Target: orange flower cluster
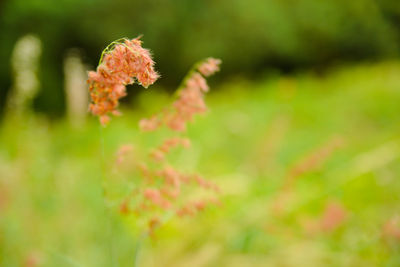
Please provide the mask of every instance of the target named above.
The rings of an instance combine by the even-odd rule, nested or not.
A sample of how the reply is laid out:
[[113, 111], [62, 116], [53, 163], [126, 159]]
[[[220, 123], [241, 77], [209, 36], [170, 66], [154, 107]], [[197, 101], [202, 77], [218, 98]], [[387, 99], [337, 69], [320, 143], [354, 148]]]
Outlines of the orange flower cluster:
[[221, 60], [212, 58], [208, 58], [196, 66], [193, 71], [192, 70], [184, 81], [182, 89], [178, 91], [178, 97], [172, 105], [161, 113], [151, 117], [152, 118], [141, 120], [139, 124], [142, 131], [153, 131], [163, 125], [165, 125], [172, 130], [179, 132], [186, 130], [186, 124], [188, 121], [192, 121], [195, 114], [204, 113], [207, 109], [204, 99], [204, 95], [209, 89], [205, 78], [219, 71], [219, 65], [221, 64]]
[[118, 115], [120, 114], [117, 108], [119, 104], [119, 99], [126, 95], [126, 85], [132, 84], [136, 81], [146, 88], [155, 82], [159, 76], [154, 69], [154, 62], [151, 57], [150, 52], [146, 49], [142, 48], [142, 43], [139, 37], [131, 40], [123, 39], [123, 42], [116, 42], [112, 43], [112, 47], [107, 49], [103, 52], [104, 56], [96, 71], [89, 71], [88, 76], [89, 90], [91, 99], [91, 103], [89, 109], [93, 114], [99, 116], [102, 125], [106, 125], [110, 119], [109, 114]]
[[[128, 195], [124, 198], [119, 207], [121, 214], [127, 215], [131, 214], [142, 215], [148, 225], [150, 234], [162, 223], [160, 214], [166, 211], [180, 216], [191, 215], [203, 210], [210, 204], [218, 204], [218, 200], [212, 197], [203, 197], [209, 192], [218, 193], [219, 189], [215, 184], [208, 181], [196, 174], [190, 175], [179, 172], [167, 163], [167, 156], [173, 148], [182, 147], [187, 149], [190, 145], [190, 140], [182, 137], [173, 137], [166, 140], [158, 147], [151, 151], [150, 156], [153, 162], [143, 162], [134, 164], [142, 179], [137, 180], [133, 189], [128, 191]], [[155, 82], [159, 76], [154, 69], [154, 63], [148, 50], [143, 48], [140, 39], [136, 38], [131, 40], [126, 39], [114, 42], [104, 51], [96, 72], [92, 71], [88, 73], [88, 80], [91, 99], [89, 110], [95, 115], [99, 116], [102, 125], [106, 125], [110, 119], [109, 115], [119, 115], [117, 108], [119, 104], [119, 99], [126, 95], [126, 85], [131, 84], [136, 81], [146, 88]], [[219, 71], [220, 59], [208, 58], [195, 66], [184, 79], [183, 86], [178, 89], [178, 97], [174, 103], [160, 115], [156, 115], [149, 119], [140, 121], [140, 128], [144, 131], [154, 131], [163, 124], [172, 130], [180, 132], [186, 129], [186, 122], [191, 121], [194, 115], [206, 111], [206, 106], [204, 100], [204, 95], [209, 89], [205, 78]], [[127, 160], [128, 153], [132, 152], [133, 147], [129, 145], [123, 145], [116, 154], [115, 165], [121, 167], [123, 162]], [[191, 187], [199, 188], [195, 193], [201, 193], [201, 201], [198, 196], [196, 199], [184, 192]]]

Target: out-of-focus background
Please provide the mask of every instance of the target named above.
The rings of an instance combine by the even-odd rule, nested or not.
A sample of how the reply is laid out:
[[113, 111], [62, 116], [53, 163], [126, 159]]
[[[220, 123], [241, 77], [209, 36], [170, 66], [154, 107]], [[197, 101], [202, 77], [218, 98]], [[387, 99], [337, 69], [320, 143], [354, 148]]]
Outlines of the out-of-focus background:
[[[2, 0], [0, 7], [0, 266], [135, 266], [175, 266], [400, 266], [400, 39], [400, 2], [396, 0], [247, 0], [190, 1], [174, 0], [59, 0]], [[198, 116], [188, 129], [187, 135], [193, 141], [190, 150], [177, 152], [173, 159], [176, 167], [201, 173], [221, 187], [221, 206], [209, 209], [193, 217], [172, 219], [158, 229], [155, 237], [142, 240], [134, 218], [127, 219], [116, 212], [117, 208], [104, 202], [102, 191], [104, 168], [113, 165], [118, 147], [130, 143], [137, 150], [158, 145], [162, 137], [140, 133], [137, 126], [140, 119], [160, 110], [171, 100], [171, 95], [193, 63], [210, 56], [222, 59], [221, 71], [209, 79], [211, 91], [206, 97], [209, 109], [205, 116]], [[128, 96], [122, 103], [123, 116], [112, 120], [109, 126], [100, 131], [98, 121], [87, 113], [87, 70], [96, 68], [102, 50], [113, 40], [123, 37], [133, 38], [143, 34], [144, 47], [151, 49], [161, 79], [147, 91], [136, 85], [128, 87]], [[111, 170], [106, 178], [116, 183], [134, 184], [137, 177], [122, 177]]]
[[34, 102], [35, 108], [54, 116], [63, 114], [65, 110], [63, 87], [63, 60], [70, 49], [79, 49], [84, 62], [93, 68], [97, 65], [99, 54], [108, 43], [122, 37], [135, 37], [143, 33], [145, 45], [153, 51], [157, 67], [164, 78], [158, 83], [171, 87], [176, 86], [183, 75], [194, 62], [202, 58], [210, 56], [222, 58], [225, 64], [220, 79], [231, 75], [242, 74], [250, 78], [267, 74], [274, 70], [281, 72], [290, 72], [310, 68], [323, 70], [332, 65], [350, 61], [389, 59], [397, 56], [400, 48], [399, 36], [400, 4], [393, 0], [357, 0], [353, 1], [331, 0], [324, 1], [308, 0], [293, 1], [289, 0], [211, 1], [150, 0], [146, 1], [110, 0], [65, 0], [54, 3], [48, 0], [3, 0], [0, 5], [1, 18], [0, 23], [1, 36], [0, 49], [2, 63], [0, 69], [1, 107], [12, 83], [12, 74], [9, 63], [17, 40], [27, 34], [35, 34], [41, 41], [41, 50], [39, 78], [42, 82], [40, 92]]

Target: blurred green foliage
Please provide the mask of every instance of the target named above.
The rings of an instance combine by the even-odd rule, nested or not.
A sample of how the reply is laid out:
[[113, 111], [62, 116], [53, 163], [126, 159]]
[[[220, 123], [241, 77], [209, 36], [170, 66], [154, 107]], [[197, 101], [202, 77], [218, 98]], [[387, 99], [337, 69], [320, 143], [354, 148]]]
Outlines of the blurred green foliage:
[[[388, 63], [337, 69], [322, 77], [312, 72], [291, 76], [276, 76], [258, 83], [241, 80], [227, 82], [206, 96], [211, 110], [206, 116], [198, 117], [187, 131], [193, 145], [190, 150], [178, 153], [175, 164], [184, 169], [194, 169], [219, 185], [222, 190], [221, 198], [223, 205], [191, 218], [171, 220], [156, 232], [157, 239], [143, 241], [139, 256], [139, 266], [238, 266], [398, 266], [400, 259], [400, 238], [382, 231], [389, 219], [399, 216], [400, 130], [400, 64]], [[135, 220], [121, 219], [114, 206], [107, 210], [102, 195], [100, 173], [100, 141], [99, 122], [93, 118], [83, 129], [73, 129], [63, 120], [52, 123], [40, 116], [34, 115], [20, 119], [8, 118], [0, 127], [0, 266], [30, 266], [25, 263], [34, 260], [45, 266], [132, 266], [135, 247], [138, 237], [132, 228]], [[134, 110], [124, 110], [124, 116], [115, 119], [103, 130], [106, 163], [112, 165], [118, 145], [131, 143], [136, 147], [158, 145], [156, 136], [146, 133], [139, 133], [137, 123], [140, 118], [160, 109], [167, 101], [165, 95], [151, 89], [143, 92], [135, 101]], [[339, 137], [344, 143], [317, 168], [310, 168], [294, 182], [292, 194], [278, 214], [274, 210], [274, 203], [282, 193], [282, 187], [290, 169], [310, 153], [324, 146], [333, 137]], [[333, 200], [341, 204], [346, 213], [345, 219], [332, 231], [311, 230], [305, 224], [321, 217], [326, 204]], [[128, 186], [135, 183], [136, 177], [127, 177]], [[105, 177], [110, 181], [119, 181], [115, 175]]]
[[246, 1], [236, 0], [201, 1], [165, 0], [132, 1], [124, 0], [64, 0], [55, 2], [50, 0], [5, 0], [0, 3], [0, 30], [2, 37], [0, 44], [0, 58], [3, 63], [0, 66], [0, 107], [4, 102], [5, 96], [10, 86], [9, 56], [17, 38], [27, 33], [36, 33], [43, 41], [43, 55], [41, 67], [42, 90], [36, 102], [36, 109], [57, 114], [63, 113], [62, 73], [62, 61], [67, 49], [71, 47], [81, 48], [86, 57], [86, 61], [94, 67], [97, 63], [100, 52], [111, 41], [124, 36], [132, 38], [144, 33], [144, 45], [153, 51], [162, 78], [160, 82], [167, 86], [176, 86], [183, 75], [192, 64], [202, 58], [212, 56], [221, 58], [224, 63], [223, 72], [221, 76], [240, 73], [253, 76], [272, 68], [287, 70], [314, 66], [318, 67], [344, 60], [376, 59], [397, 56], [399, 51], [400, 2], [396, 0], [355, 0], [351, 1], [339, 0], [250, 0]]

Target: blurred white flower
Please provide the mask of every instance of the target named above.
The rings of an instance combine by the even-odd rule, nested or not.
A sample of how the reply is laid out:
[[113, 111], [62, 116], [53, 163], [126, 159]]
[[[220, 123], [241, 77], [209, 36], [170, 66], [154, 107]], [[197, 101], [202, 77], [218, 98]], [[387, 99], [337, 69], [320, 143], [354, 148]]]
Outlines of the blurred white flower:
[[66, 96], [66, 103], [67, 113], [68, 119], [73, 126], [78, 127], [84, 124], [87, 111], [88, 103], [89, 105], [88, 98], [87, 86], [86, 83], [87, 75], [86, 71], [87, 69], [83, 63], [79, 53], [77, 50], [70, 50], [64, 60], [64, 88]]
[[42, 45], [40, 40], [36, 35], [29, 34], [20, 38], [16, 43], [11, 56], [11, 64], [13, 75], [13, 84], [7, 103], [8, 111], [15, 113], [22, 113], [24, 110], [29, 109], [31, 102], [37, 93], [40, 85], [38, 77], [39, 62], [42, 50]]

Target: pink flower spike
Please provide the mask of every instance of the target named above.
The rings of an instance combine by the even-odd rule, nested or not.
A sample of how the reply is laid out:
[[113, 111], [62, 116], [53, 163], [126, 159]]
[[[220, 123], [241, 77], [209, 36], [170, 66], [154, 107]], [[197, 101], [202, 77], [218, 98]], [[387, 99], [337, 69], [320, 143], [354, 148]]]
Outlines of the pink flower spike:
[[342, 225], [345, 220], [347, 216], [347, 212], [346, 211], [341, 204], [334, 202], [330, 202], [332, 203], [328, 203], [323, 214], [321, 221], [321, 226], [323, 230], [328, 231], [332, 231]]
[[102, 115], [100, 118], [100, 122], [102, 126], [106, 126], [109, 122], [110, 121], [110, 117], [106, 115]]
[[150, 155], [153, 160], [154, 158], [154, 160], [159, 162], [164, 160], [165, 158], [165, 156], [163, 152], [159, 150], [156, 150], [152, 151]]
[[207, 58], [198, 68], [199, 72], [203, 75], [207, 77], [214, 74], [216, 72], [220, 70], [219, 65], [223, 62], [219, 59], [211, 58]]
[[148, 132], [156, 130], [161, 124], [160, 120], [155, 116], [151, 117], [153, 118], [148, 119], [144, 119], [140, 120], [139, 125], [140, 130]]

